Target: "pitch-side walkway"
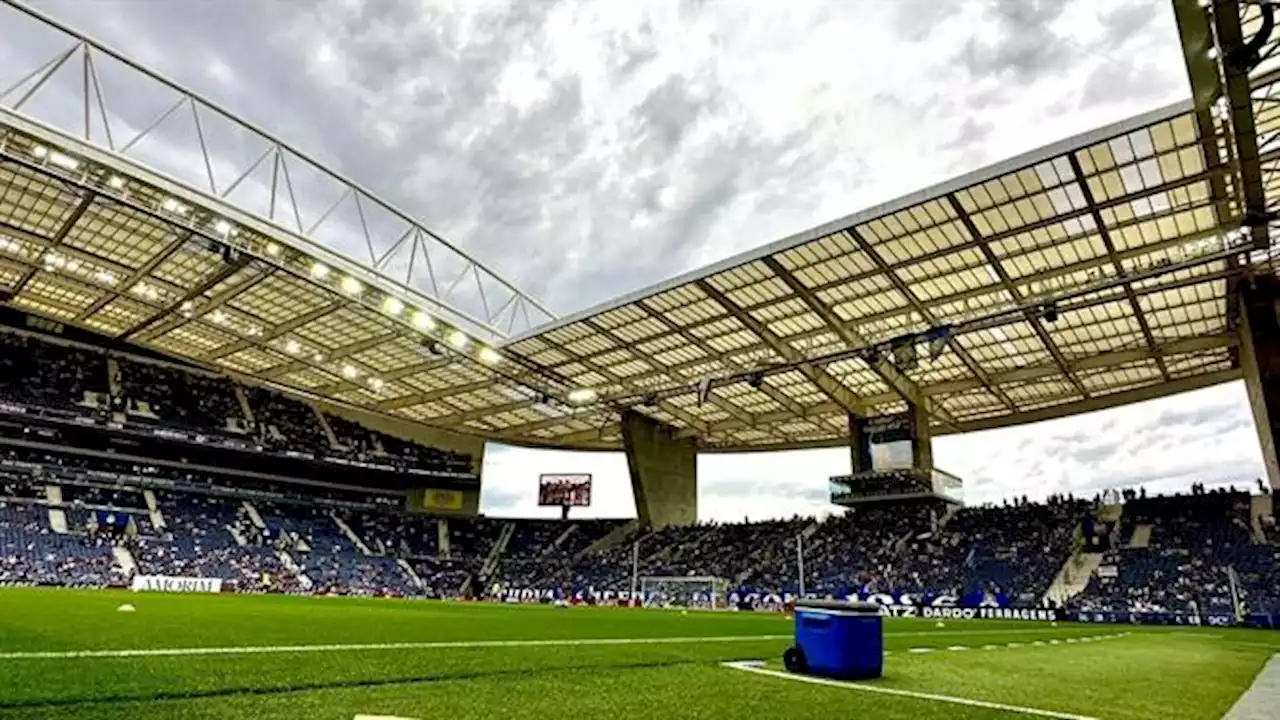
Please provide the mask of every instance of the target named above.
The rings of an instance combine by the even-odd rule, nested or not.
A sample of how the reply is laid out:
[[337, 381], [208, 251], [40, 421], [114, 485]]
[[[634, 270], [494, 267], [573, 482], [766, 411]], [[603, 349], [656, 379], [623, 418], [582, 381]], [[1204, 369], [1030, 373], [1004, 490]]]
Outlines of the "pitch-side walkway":
[[1280, 714], [1280, 653], [1273, 656], [1256, 678], [1252, 685], [1237, 701], [1224, 717], [1224, 720], [1275, 720]]

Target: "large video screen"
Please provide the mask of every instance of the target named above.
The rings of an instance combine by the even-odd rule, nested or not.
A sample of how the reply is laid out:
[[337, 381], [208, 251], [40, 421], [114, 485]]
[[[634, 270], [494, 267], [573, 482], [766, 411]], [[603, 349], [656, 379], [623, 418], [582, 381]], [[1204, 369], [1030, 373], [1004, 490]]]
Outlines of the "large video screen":
[[539, 488], [539, 505], [544, 506], [573, 507], [585, 507], [591, 504], [591, 494], [592, 474], [544, 474], [540, 477]]

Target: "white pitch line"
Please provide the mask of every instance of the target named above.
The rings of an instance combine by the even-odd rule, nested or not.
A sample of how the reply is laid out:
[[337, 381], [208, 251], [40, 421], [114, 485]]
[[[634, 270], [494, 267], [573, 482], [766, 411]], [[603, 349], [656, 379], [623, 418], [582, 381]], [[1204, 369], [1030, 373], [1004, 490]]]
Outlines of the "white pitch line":
[[1001, 710], [1013, 713], [1043, 717], [1058, 718], [1062, 720], [1099, 720], [1093, 717], [1020, 706], [1010, 705], [960, 697], [889, 688], [875, 685], [847, 682], [825, 678], [794, 674], [764, 668], [754, 663], [731, 662], [722, 664], [728, 668], [795, 681], [872, 693], [890, 695], [988, 709]]
[[782, 635], [691, 637], [528, 640], [337, 644], [272, 646], [205, 647], [64, 651], [12, 652], [0, 653], [0, 660], [22, 660], [149, 657], [331, 652], [383, 650], [419, 650], [575, 646], [653, 645], [674, 644], [725, 643], [785, 640], [794, 636]]
[[[685, 644], [703, 642], [742, 642], [792, 639], [792, 634], [780, 635], [659, 638], [532, 640], [383, 643], [298, 645], [122, 649], [104, 650], [14, 652], [0, 652], [0, 660], [105, 658], [262, 654], [384, 650], [493, 648], [518, 647], [671, 644]], [[885, 637], [916, 637], [983, 634], [1022, 634], [1044, 630], [1009, 629], [992, 631], [970, 630], [949, 630], [886, 632]]]
[[910, 648], [907, 652], [914, 654], [922, 654], [934, 652], [934, 648]]

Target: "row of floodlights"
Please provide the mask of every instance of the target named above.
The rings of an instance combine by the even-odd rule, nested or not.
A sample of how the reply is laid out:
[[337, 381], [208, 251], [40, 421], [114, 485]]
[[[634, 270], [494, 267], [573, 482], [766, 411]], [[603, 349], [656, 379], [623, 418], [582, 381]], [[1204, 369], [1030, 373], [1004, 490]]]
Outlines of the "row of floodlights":
[[[380, 304], [381, 311], [389, 317], [407, 320], [412, 327], [424, 334], [439, 330], [444, 343], [458, 352], [465, 352], [474, 346], [476, 358], [485, 365], [495, 366], [502, 362], [502, 355], [493, 348], [475, 341], [460, 330], [441, 326], [434, 317], [420, 309], [410, 309], [397, 297], [386, 295]], [[307, 270], [311, 278], [320, 282], [329, 282], [337, 278], [337, 287], [345, 294], [354, 298], [362, 298], [366, 289], [361, 280], [349, 275], [339, 276], [334, 270], [322, 262], [313, 261]], [[82, 161], [61, 151], [35, 144], [30, 151], [33, 157], [64, 170], [74, 172], [80, 169]], [[159, 209], [165, 213], [186, 217], [189, 212], [188, 206], [176, 198], [169, 197], [160, 200]], [[237, 234], [236, 227], [226, 219], [214, 218], [208, 226], [214, 234], [227, 240]], [[586, 404], [595, 401], [599, 395], [591, 388], [579, 388], [570, 391], [566, 397], [572, 404]], [[80, 262], [52, 252], [46, 255], [46, 266], [50, 269], [74, 269], [66, 266]], [[162, 291], [145, 283], [139, 283], [132, 288], [132, 293], [143, 299], [158, 301]], [[300, 341], [291, 339], [284, 341], [283, 348], [289, 355], [301, 357], [307, 352]], [[340, 373], [345, 379], [355, 381], [365, 374], [355, 365], [344, 364]], [[268, 256], [278, 259], [284, 252], [278, 243], [268, 241], [263, 248]], [[126, 181], [117, 174], [107, 178], [107, 186], [119, 192], [126, 187]], [[216, 310], [208, 316], [215, 325], [226, 326], [230, 318], [222, 310]], [[100, 271], [95, 279], [106, 285], [114, 286], [118, 280], [112, 272]], [[364, 381], [376, 392], [385, 386], [385, 380], [371, 376]], [[194, 316], [195, 310], [192, 302], [185, 302], [179, 311], [186, 317]], [[250, 337], [261, 337], [263, 329], [251, 325], [244, 333]], [[319, 352], [312, 352], [310, 357], [317, 362], [322, 362], [325, 356]]]

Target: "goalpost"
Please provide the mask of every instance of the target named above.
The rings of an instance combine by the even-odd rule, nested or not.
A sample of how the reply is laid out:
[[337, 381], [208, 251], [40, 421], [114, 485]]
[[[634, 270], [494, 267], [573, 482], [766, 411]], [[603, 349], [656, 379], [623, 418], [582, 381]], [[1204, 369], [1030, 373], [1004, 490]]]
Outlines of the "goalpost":
[[674, 607], [719, 609], [724, 607], [730, 584], [726, 579], [707, 576], [644, 576], [639, 579], [640, 598], [645, 607]]

